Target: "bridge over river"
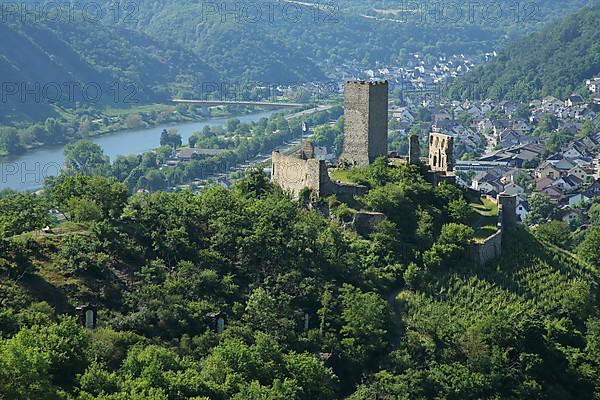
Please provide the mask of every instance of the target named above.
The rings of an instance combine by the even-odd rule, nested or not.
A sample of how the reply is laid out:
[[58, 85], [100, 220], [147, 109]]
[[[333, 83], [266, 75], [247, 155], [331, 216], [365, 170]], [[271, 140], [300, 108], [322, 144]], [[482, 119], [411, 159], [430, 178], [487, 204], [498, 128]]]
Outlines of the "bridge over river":
[[284, 108], [294, 108], [305, 107], [307, 104], [291, 103], [274, 102], [254, 101], [234, 101], [212, 100], [204, 100], [182, 99], [175, 99], [171, 101], [178, 104], [187, 104], [196, 105], [204, 107], [217, 106], [229, 105], [238, 106], [259, 106], [263, 107]]

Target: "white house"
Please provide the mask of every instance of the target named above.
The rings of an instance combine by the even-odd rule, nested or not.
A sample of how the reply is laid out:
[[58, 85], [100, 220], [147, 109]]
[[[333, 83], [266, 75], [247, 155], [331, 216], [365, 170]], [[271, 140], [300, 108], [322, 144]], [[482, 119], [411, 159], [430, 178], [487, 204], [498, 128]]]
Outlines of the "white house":
[[521, 221], [524, 222], [526, 216], [529, 212], [529, 205], [527, 201], [525, 200], [520, 200], [517, 205], [516, 212]]
[[573, 208], [590, 201], [590, 198], [585, 195], [581, 193], [579, 193], [569, 197], [568, 202], [569, 207]]

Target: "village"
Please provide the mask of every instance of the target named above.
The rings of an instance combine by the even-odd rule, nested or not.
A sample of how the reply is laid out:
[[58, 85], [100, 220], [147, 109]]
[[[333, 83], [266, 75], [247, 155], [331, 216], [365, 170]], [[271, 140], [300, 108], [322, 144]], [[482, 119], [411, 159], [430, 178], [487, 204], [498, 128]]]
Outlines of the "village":
[[[517, 214], [521, 221], [533, 224], [538, 222], [534, 216], [527, 217], [531, 210], [530, 197], [537, 193], [536, 200], [542, 200], [549, 215], [540, 216], [562, 220], [574, 227], [585, 225], [587, 214], [586, 210], [600, 192], [600, 77], [592, 77], [585, 82], [588, 93], [574, 94], [565, 99], [550, 97], [529, 102], [481, 100], [452, 101], [434, 96], [424, 97], [407, 94], [401, 101], [389, 94], [388, 141], [392, 143], [393, 137], [399, 137], [400, 146], [389, 145], [390, 155], [407, 154], [410, 135], [416, 133], [424, 143], [430, 133], [446, 134], [454, 138], [455, 175], [457, 184], [491, 197], [502, 194], [517, 195]], [[317, 157], [333, 165], [335, 157], [330, 148], [316, 147]], [[386, 69], [366, 75], [372, 83], [390, 72]], [[427, 156], [427, 146], [422, 146], [421, 155]], [[429, 121], [423, 121], [422, 113], [428, 114]], [[391, 91], [397, 81], [392, 81], [389, 85]]]
[[317, 99], [325, 99], [332, 95], [341, 95], [344, 91], [343, 81], [348, 80], [388, 80], [390, 95], [404, 94], [408, 97], [422, 96], [426, 94], [441, 93], [449, 80], [463, 75], [479, 65], [489, 62], [498, 55], [494, 50], [479, 56], [462, 54], [442, 55], [435, 57], [417, 52], [408, 54], [404, 62], [392, 64], [378, 64], [365, 68], [363, 63], [356, 60], [346, 62], [338, 65], [328, 81], [316, 81], [297, 84], [276, 84], [261, 89], [269, 89], [272, 96], [284, 96], [288, 98], [293, 97], [300, 91]]
[[[480, 101], [441, 101], [437, 104], [427, 103], [409, 103], [391, 110], [395, 128], [389, 132], [406, 138], [412, 131], [423, 135], [429, 132], [443, 133], [454, 137], [457, 183], [465, 187], [493, 197], [501, 193], [518, 195], [517, 213], [521, 221], [534, 223], [536, 218], [526, 218], [531, 210], [530, 198], [535, 192], [537, 199], [550, 200], [555, 209], [550, 212], [553, 218], [559, 219], [573, 226], [583, 225], [587, 217], [586, 208], [600, 193], [600, 128], [600, 76], [586, 80], [587, 93], [580, 95], [575, 93], [563, 100], [550, 97], [524, 104], [518, 102], [504, 101], [497, 102], [487, 99]], [[431, 122], [421, 122], [417, 116], [425, 110], [431, 113]]]

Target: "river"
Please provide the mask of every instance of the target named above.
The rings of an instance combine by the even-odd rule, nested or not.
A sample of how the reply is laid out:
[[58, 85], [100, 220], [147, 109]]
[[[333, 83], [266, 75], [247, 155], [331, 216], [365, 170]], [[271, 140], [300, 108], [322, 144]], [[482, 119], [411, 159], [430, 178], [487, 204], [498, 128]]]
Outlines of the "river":
[[[276, 111], [264, 111], [245, 115], [222, 118], [213, 118], [200, 122], [173, 123], [143, 129], [122, 131], [90, 138], [94, 143], [98, 143], [113, 162], [118, 155], [140, 154], [151, 150], [160, 146], [160, 135], [163, 129], [176, 128], [185, 145], [192, 133], [199, 131], [205, 126], [222, 126], [228, 119], [237, 118], [243, 123], [255, 122], [264, 117], [268, 117]], [[0, 190], [8, 188], [19, 191], [35, 190], [41, 188], [45, 177], [57, 175], [64, 164], [64, 145], [39, 148], [18, 156], [0, 158]]]

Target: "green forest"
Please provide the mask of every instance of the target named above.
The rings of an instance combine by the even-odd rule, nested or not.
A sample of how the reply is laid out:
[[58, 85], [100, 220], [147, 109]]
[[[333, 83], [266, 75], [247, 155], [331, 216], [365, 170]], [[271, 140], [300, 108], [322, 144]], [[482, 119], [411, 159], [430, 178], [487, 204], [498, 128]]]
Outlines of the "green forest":
[[[229, 1], [201, 3], [190, 1], [161, 3], [142, 1], [140, 7], [140, 18], [128, 25], [156, 37], [167, 37], [203, 55], [206, 62], [230, 78], [269, 82], [292, 82], [317, 80], [335, 71], [340, 65], [356, 62], [370, 68], [377, 63], [405, 63], [411, 51], [435, 57], [443, 54], [484, 52], [538, 29], [543, 25], [589, 3], [587, 0], [582, 1], [530, 3], [527, 7], [518, 1], [498, 2], [485, 1], [473, 3], [469, 8], [467, 4], [419, 1], [350, 1], [342, 2], [281, 2], [269, 7], [264, 3], [244, 3]], [[377, 10], [409, 10], [398, 15], [373, 12]], [[181, 8], [186, 9], [186, 15], [180, 15]]]
[[597, 26], [600, 16], [600, 4], [582, 10], [560, 21], [509, 46], [500, 52], [499, 56], [490, 63], [480, 67], [454, 82], [449, 88], [449, 96], [456, 98], [482, 99], [486, 98], [518, 100], [523, 101], [551, 96], [564, 99], [576, 91], [583, 96], [588, 90], [582, 88], [586, 79], [589, 79], [600, 73], [600, 31]]
[[63, 120], [76, 109], [91, 108], [98, 110], [106, 107], [125, 108], [156, 102], [165, 102], [178, 95], [194, 93], [200, 96], [204, 82], [218, 82], [219, 75], [194, 53], [172, 44], [166, 44], [141, 33], [112, 26], [106, 26], [96, 21], [49, 21], [42, 19], [34, 21], [21, 21], [3, 17], [0, 21], [0, 73], [2, 80], [0, 91], [1, 98], [0, 125], [13, 125], [22, 126], [27, 122], [43, 122], [48, 118]]
[[261, 3], [242, 6], [240, 2], [111, 2], [86, 9], [86, 4], [53, 6], [59, 10], [54, 13], [46, 12], [49, 2], [23, 2], [17, 13], [14, 3], [1, 1], [0, 41], [0, 73], [3, 77], [0, 125], [22, 125], [33, 122], [44, 122], [47, 118], [64, 119], [75, 109], [128, 108], [135, 104], [163, 103], [174, 97], [209, 96], [208, 91], [228, 85], [301, 83], [330, 79], [341, 64], [356, 63], [368, 68], [378, 63], [405, 63], [410, 52], [419, 52], [428, 57], [454, 53], [477, 53], [490, 50], [538, 29], [544, 24], [590, 2], [577, 0], [566, 2], [553, 1], [524, 7], [520, 2], [507, 2], [490, 16], [487, 2], [480, 4], [474, 19], [462, 7], [443, 9], [425, 2], [417, 2], [407, 21], [397, 21], [398, 14], [385, 14], [378, 19], [382, 11], [407, 8], [405, 2], [350, 2], [334, 5], [316, 5], [309, 2], [284, 2], [272, 7]]
[[[600, 398], [600, 324], [598, 282], [599, 258], [579, 259], [570, 248], [600, 248], [600, 226], [594, 226], [568, 248], [561, 248], [521, 227], [505, 236], [503, 256], [482, 267], [465, 260], [466, 250], [475, 239], [468, 196], [452, 184], [430, 185], [417, 165], [391, 164], [380, 158], [370, 167], [346, 171], [346, 178], [369, 188], [364, 196], [349, 198], [331, 196], [311, 201], [305, 193], [296, 201], [271, 183], [261, 170], [250, 171], [230, 190], [215, 185], [195, 194], [188, 191], [129, 194], [127, 186], [113, 178], [70, 172], [46, 187], [45, 195], [8, 193], [0, 197], [0, 302], [0, 397], [8, 399], [396, 399], [590, 399]], [[388, 218], [369, 232], [358, 232], [346, 223], [357, 210], [384, 212]], [[76, 322], [74, 308], [84, 303], [98, 306], [97, 329], [85, 329]], [[226, 315], [223, 333], [215, 332], [214, 315]], [[56, 221], [57, 211], [67, 219]]]

